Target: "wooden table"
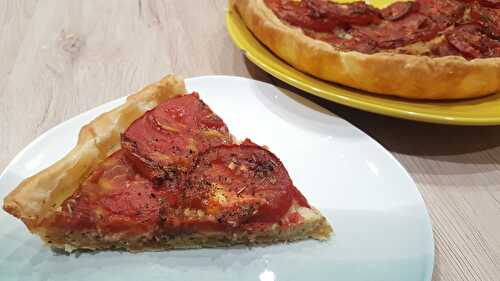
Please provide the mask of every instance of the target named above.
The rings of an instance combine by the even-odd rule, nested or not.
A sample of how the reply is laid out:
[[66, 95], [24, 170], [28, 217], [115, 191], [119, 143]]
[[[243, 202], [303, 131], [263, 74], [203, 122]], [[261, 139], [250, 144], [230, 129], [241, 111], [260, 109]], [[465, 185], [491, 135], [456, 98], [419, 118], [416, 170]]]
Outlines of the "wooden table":
[[[224, 19], [226, 0], [103, 1], [1, 0], [0, 5], [0, 143], [0, 169], [4, 168], [20, 150], [44, 131], [69, 118], [105, 102], [131, 93], [169, 72], [190, 76], [213, 74], [239, 75], [282, 85], [249, 62], [233, 44], [227, 34]], [[369, 134], [395, 155], [415, 180], [427, 204], [433, 224], [436, 247], [436, 263], [433, 280], [500, 280], [500, 127], [468, 127], [433, 125], [388, 118], [340, 106], [314, 97], [310, 99], [330, 109]]]

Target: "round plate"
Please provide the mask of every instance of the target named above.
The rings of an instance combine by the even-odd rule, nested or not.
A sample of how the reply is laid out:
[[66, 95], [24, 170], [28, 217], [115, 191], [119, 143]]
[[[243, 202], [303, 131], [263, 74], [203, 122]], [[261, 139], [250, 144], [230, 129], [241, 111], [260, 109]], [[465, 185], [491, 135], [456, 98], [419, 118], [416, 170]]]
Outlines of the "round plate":
[[256, 39], [248, 29], [237, 12], [230, 8], [226, 15], [227, 28], [231, 37], [237, 46], [244, 51], [247, 58], [266, 72], [291, 85], [311, 94], [351, 107], [375, 113], [406, 119], [436, 123], [462, 125], [500, 125], [500, 93], [481, 98], [459, 101], [420, 101], [396, 98], [372, 94], [364, 91], [346, 87], [310, 76], [294, 68], [276, 56]]
[[[187, 79], [188, 89], [199, 91], [202, 98], [227, 124], [233, 134], [240, 139], [247, 137], [260, 144], [265, 144], [282, 159], [296, 185], [314, 206], [318, 207], [333, 226], [336, 233], [328, 242], [311, 240], [294, 243], [265, 246], [136, 253], [105, 251], [93, 253], [84, 252], [68, 255], [52, 252], [18, 220], [4, 212], [0, 212], [0, 274], [2, 280], [226, 280], [259, 280], [263, 281], [286, 280], [359, 280], [382, 281], [392, 280], [431, 281], [434, 252], [431, 227], [424, 203], [411, 178], [396, 160], [376, 142], [347, 122], [292, 93], [283, 92], [271, 85], [243, 78], [222, 76], [210, 76]], [[115, 107], [124, 102], [122, 98], [98, 107], [71, 119], [44, 133], [16, 156], [0, 177], [0, 199], [24, 178], [50, 165], [69, 151], [74, 145], [80, 128], [98, 115]]]

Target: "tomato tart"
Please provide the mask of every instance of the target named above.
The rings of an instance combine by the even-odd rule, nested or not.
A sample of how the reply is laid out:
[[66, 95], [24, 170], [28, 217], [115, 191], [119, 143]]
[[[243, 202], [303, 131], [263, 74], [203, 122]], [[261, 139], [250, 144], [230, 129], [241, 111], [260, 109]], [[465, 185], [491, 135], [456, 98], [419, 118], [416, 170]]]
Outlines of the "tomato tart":
[[129, 97], [123, 105], [98, 117], [81, 129], [77, 145], [65, 157], [41, 172], [26, 179], [4, 199], [4, 209], [24, 222], [30, 231], [38, 235], [50, 246], [70, 251], [77, 249], [123, 249], [134, 251], [210, 247], [290, 241], [310, 238], [325, 240], [332, 234], [332, 228], [318, 210], [310, 206], [307, 200], [293, 184], [287, 171], [280, 159], [266, 148], [247, 139], [240, 143], [234, 139], [224, 121], [203, 102], [197, 93], [186, 94], [183, 80], [174, 76], [169, 76]]
[[322, 79], [375, 93], [415, 99], [457, 99], [477, 97], [500, 92], [500, 0], [428, 0], [400, 1], [378, 8], [361, 1], [345, 3], [338, 3], [328, 0], [232, 0], [231, 4], [240, 15], [247, 26], [259, 40], [278, 56], [299, 70]]

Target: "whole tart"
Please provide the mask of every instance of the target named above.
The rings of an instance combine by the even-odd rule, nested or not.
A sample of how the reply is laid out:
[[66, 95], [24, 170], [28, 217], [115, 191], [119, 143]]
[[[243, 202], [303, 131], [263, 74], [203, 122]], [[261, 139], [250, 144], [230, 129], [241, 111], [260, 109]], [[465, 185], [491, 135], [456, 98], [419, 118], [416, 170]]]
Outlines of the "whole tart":
[[363, 2], [340, 3], [324, 0], [232, 0], [231, 4], [240, 15], [247, 26], [259, 40], [277, 55], [297, 69], [319, 78], [375, 93], [414, 99], [460, 99], [477, 97], [500, 92], [500, 2], [495, 0], [420, 0], [394, 3], [382, 9], [377, 8]]

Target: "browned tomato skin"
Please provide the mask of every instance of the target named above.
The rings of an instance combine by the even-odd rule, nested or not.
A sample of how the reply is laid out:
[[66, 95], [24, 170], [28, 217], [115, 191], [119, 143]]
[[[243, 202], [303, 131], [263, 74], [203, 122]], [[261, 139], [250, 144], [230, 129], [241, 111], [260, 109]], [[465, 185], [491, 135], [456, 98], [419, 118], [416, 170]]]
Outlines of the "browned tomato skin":
[[485, 7], [481, 6], [477, 4], [472, 5], [471, 11], [470, 13], [472, 21], [480, 25], [484, 28], [484, 32], [493, 38], [500, 39], [500, 8], [495, 9], [493, 8]]
[[151, 183], [136, 173], [129, 163], [123, 150], [119, 150], [96, 167], [87, 180], [83, 182], [78, 191], [65, 201], [62, 205], [62, 212], [58, 214], [54, 224], [71, 230], [100, 229], [114, 232], [123, 229], [140, 232], [150, 229], [158, 220], [157, 211], [159, 207], [158, 202], [155, 198], [160, 196], [161, 191], [154, 189]]
[[[310, 208], [310, 206], [307, 200], [296, 187], [292, 184], [291, 193], [292, 191], [292, 196], [297, 202], [300, 206]], [[262, 147], [256, 144], [249, 139], [247, 137], [241, 144], [241, 145], [248, 146], [253, 146], [257, 147], [262, 148]], [[278, 157], [270, 151], [266, 149], [271, 155], [271, 156], [275, 158], [283, 165]], [[285, 172], [288, 177], [290, 177], [289, 176], [287, 171], [285, 167]]]
[[289, 22], [294, 25], [317, 31], [322, 32], [327, 32], [331, 31], [340, 24], [338, 20], [318, 14], [315, 15], [308, 6], [303, 3], [299, 3], [292, 1], [270, 0], [266, 0], [267, 5], [268, 5], [277, 13], [279, 17]]
[[120, 233], [124, 232], [130, 235], [140, 235], [144, 233], [177, 233], [204, 229], [209, 230], [219, 230], [224, 228], [216, 222], [193, 220], [185, 217], [181, 210], [185, 207], [179, 203], [182, 196], [182, 186], [157, 188], [147, 179], [135, 172], [123, 150], [119, 150], [94, 169], [88, 179], [84, 181], [77, 192], [63, 202], [61, 212], [57, 214], [52, 223], [53, 226], [71, 231], [88, 231], [97, 230], [104, 233]]
[[[186, 199], [192, 206], [194, 200], [199, 208], [210, 209], [210, 203], [206, 199], [214, 197], [214, 187], [224, 186], [225, 196], [235, 197], [236, 206], [245, 206], [244, 210], [240, 209], [229, 209], [231, 217], [227, 220], [228, 212], [223, 212], [218, 219], [223, 222], [241, 224], [251, 222], [278, 222], [289, 209], [294, 199], [304, 206], [308, 206], [307, 202], [303, 196], [298, 196], [299, 193], [293, 185], [286, 170], [280, 160], [269, 151], [247, 141], [239, 145], [225, 145], [212, 148], [199, 157], [198, 161], [190, 177], [186, 192]], [[224, 203], [216, 203], [218, 208], [225, 208]]]
[[396, 48], [420, 41], [429, 41], [437, 35], [438, 29], [435, 23], [424, 16], [419, 14], [411, 14], [399, 20], [383, 26], [378, 25], [362, 27], [353, 27], [352, 35], [358, 38], [365, 38], [365, 40], [370, 40], [376, 43], [377, 48], [382, 49], [389, 49]]
[[428, 17], [438, 26], [439, 30], [442, 30], [454, 24], [463, 17], [465, 11], [466, 5], [458, 1], [452, 0], [417, 0], [418, 6], [418, 13]]
[[485, 35], [481, 26], [476, 24], [466, 24], [458, 27], [451, 32], [447, 34], [447, 41], [461, 53], [465, 57], [471, 59], [475, 58], [499, 56], [500, 54], [500, 42], [492, 39]]
[[475, 4], [473, 3], [477, 3], [480, 5], [485, 7], [499, 9], [500, 7], [500, 0], [457, 0], [464, 3], [468, 5]]
[[419, 5], [415, 3], [417, 2], [396, 2], [383, 9], [380, 10], [380, 11], [382, 18], [383, 18], [387, 20], [394, 21], [402, 18], [413, 11], [417, 10]]
[[480, 31], [480, 27], [476, 25], [464, 25], [454, 30], [454, 31], [447, 35], [448, 42], [458, 50], [465, 56], [469, 58], [476, 58], [481, 56], [481, 42], [483, 36]]
[[[166, 235], [207, 230], [242, 229], [247, 230], [260, 224], [279, 223], [294, 201], [300, 205], [309, 207], [307, 201], [293, 185], [286, 170], [280, 160], [272, 153], [248, 140], [239, 145], [226, 145], [233, 141], [224, 122], [205, 105], [196, 93], [173, 99], [156, 107], [132, 123], [122, 136], [122, 148], [97, 165], [75, 193], [63, 202], [61, 209], [49, 223], [67, 233], [78, 231], [109, 234], [118, 233], [130, 236], [145, 235]], [[221, 204], [212, 192], [213, 183], [223, 186], [223, 194], [228, 195], [227, 202]], [[239, 164], [246, 163], [245, 170], [236, 174], [228, 167], [228, 159]]]
[[347, 5], [315, 0], [305, 0], [300, 2], [275, 0], [265, 0], [272, 10], [276, 12], [278, 16], [294, 25], [320, 32], [328, 32], [332, 31], [339, 26], [345, 26], [350, 24], [365, 25], [380, 22], [380, 16], [377, 10], [371, 7], [362, 1], [353, 3]]
[[[212, 231], [241, 228], [247, 230], [261, 224], [278, 223], [290, 207], [293, 201], [297, 202], [300, 206], [309, 207], [307, 201], [293, 185], [286, 170], [280, 160], [271, 152], [254, 144], [247, 140], [240, 145], [224, 145], [212, 148], [201, 155], [188, 181], [180, 183], [176, 186], [164, 184], [159, 188], [135, 170], [124, 150], [119, 150], [97, 166], [76, 192], [63, 203], [61, 212], [57, 213], [51, 225], [69, 232], [80, 231], [96, 231], [104, 233], [125, 233], [131, 236], [152, 233], [156, 235], [183, 233], [207, 230]], [[229, 204], [207, 204], [206, 200], [214, 197], [208, 188], [200, 189], [199, 181], [205, 181], [211, 184], [218, 184], [224, 187], [225, 194], [233, 194]], [[205, 215], [211, 215], [214, 219], [200, 220], [184, 212], [185, 210], [200, 211]], [[227, 166], [234, 160], [238, 165], [245, 164], [249, 172], [236, 173]], [[255, 212], [249, 212], [246, 208], [255, 204]], [[227, 178], [231, 178], [232, 184], [227, 182]]]
[[180, 96], [161, 104], [132, 123], [122, 136], [122, 146], [126, 151], [132, 163], [141, 174], [158, 185], [166, 181], [178, 181], [191, 167], [198, 153], [202, 152], [212, 146], [228, 143], [231, 143], [231, 137], [227, 128], [222, 119], [213, 113], [209, 107], [200, 100], [197, 92], [189, 95]]
[[[317, 39], [322, 39], [342, 48], [368, 53], [373, 53], [380, 49], [395, 48], [413, 43], [420, 40], [429, 40], [435, 37], [437, 33], [437, 25], [425, 16], [414, 13], [418, 10], [419, 5], [414, 3], [395, 3], [384, 9], [379, 10], [362, 2], [356, 2], [348, 4], [336, 4], [326, 0], [303, 1], [299, 3], [295, 2], [286, 10], [293, 10], [293, 7], [300, 6], [303, 11], [305, 6], [310, 9], [309, 13], [302, 11], [304, 15], [320, 15], [324, 18], [328, 18], [334, 21], [342, 22], [344, 24], [335, 26], [343, 29], [345, 33], [350, 34], [347, 38], [339, 36], [332, 30], [319, 30], [312, 27], [304, 25], [300, 20], [292, 19], [295, 14], [291, 13], [286, 17], [282, 16], [280, 3], [288, 3], [288, 1], [272, 0], [266, 0], [266, 2], [275, 13], [284, 20], [303, 28], [305, 33]], [[322, 31], [330, 33], [328, 35], [322, 34], [314, 34], [314, 32], [322, 32]], [[311, 29], [313, 32], [306, 29]]]
[[479, 0], [480, 5], [491, 8], [500, 9], [500, 1], [498, 0]]
[[[365, 4], [368, 8], [357, 9], [358, 2], [350, 4], [336, 4], [326, 0], [304, 0], [300, 2], [281, 0], [265, 0], [269, 7], [275, 12], [277, 16], [295, 26], [302, 27], [305, 34], [313, 38], [328, 42], [341, 49], [356, 51], [369, 54], [386, 49], [394, 49], [415, 43], [429, 41], [440, 35], [446, 34], [445, 41], [431, 47], [431, 52], [424, 55], [441, 56], [460, 55], [468, 59], [494, 57], [498, 57], [498, 45], [500, 37], [500, 1], [496, 0], [418, 0], [410, 2], [396, 2], [385, 8], [380, 10]], [[482, 27], [482, 33], [489, 37], [482, 39], [483, 46], [480, 51], [469, 46], [479, 39], [475, 38], [466, 39], [460, 26], [471, 23], [478, 24]], [[319, 27], [304, 24], [304, 17], [307, 21], [313, 18], [320, 18], [324, 21], [337, 22], [324, 30]], [[362, 14], [366, 17], [379, 19], [371, 21], [355, 21], [363, 18]], [[297, 18], [293, 10], [301, 8], [301, 18]], [[287, 16], [283, 17], [281, 11], [285, 5], [287, 9]], [[352, 11], [349, 18], [349, 22], [344, 15], [344, 11]], [[334, 7], [346, 7], [340, 12]], [[466, 41], [457, 42], [459, 38]], [[464, 14], [467, 9], [471, 13]]]
[[339, 23], [344, 24], [366, 25], [379, 23], [381, 20], [381, 16], [379, 11], [362, 1], [354, 2], [347, 4], [333, 3], [329, 1], [319, 0], [303, 0], [302, 3], [310, 9], [310, 14], [312, 17], [327, 18], [338, 21]]

